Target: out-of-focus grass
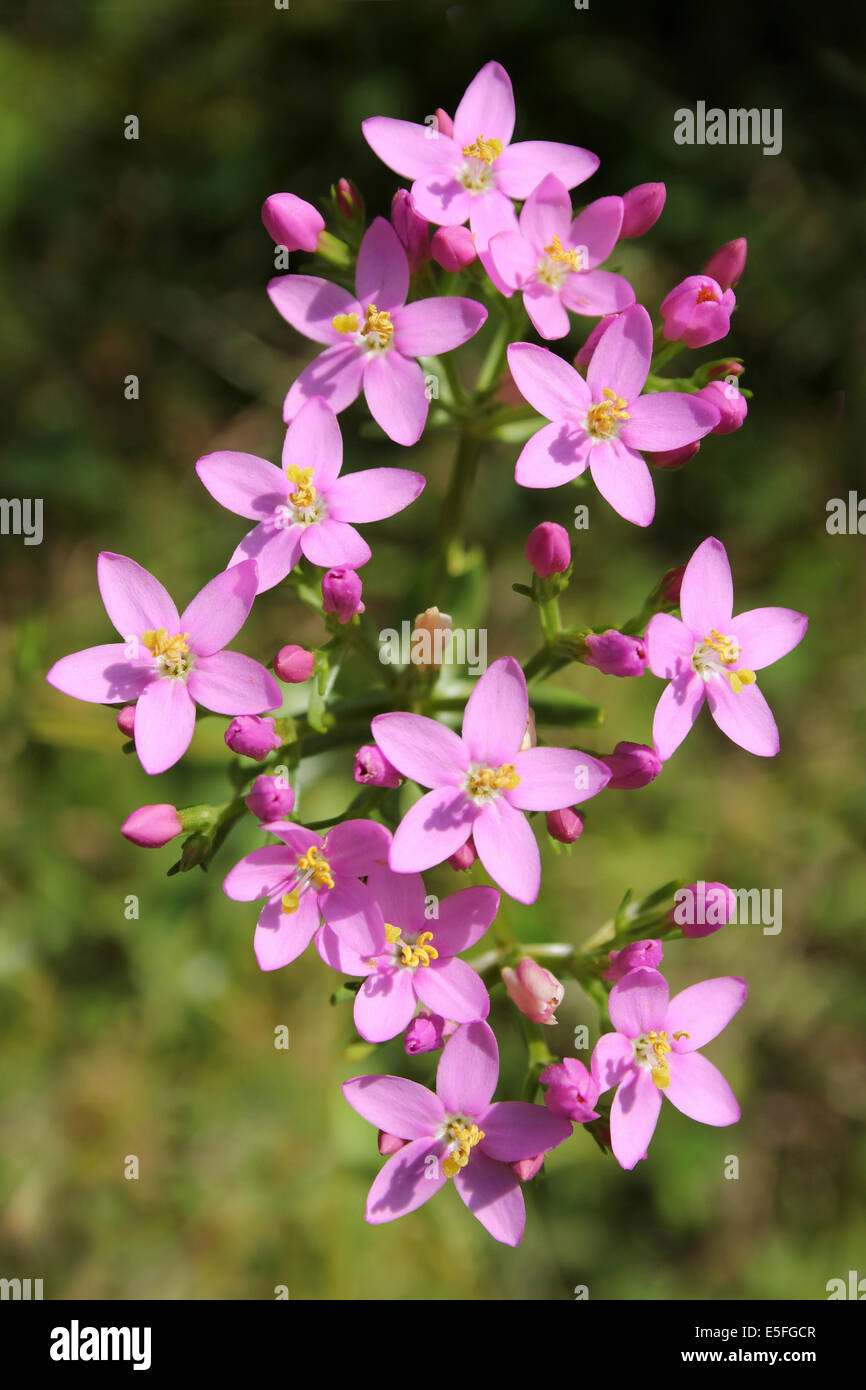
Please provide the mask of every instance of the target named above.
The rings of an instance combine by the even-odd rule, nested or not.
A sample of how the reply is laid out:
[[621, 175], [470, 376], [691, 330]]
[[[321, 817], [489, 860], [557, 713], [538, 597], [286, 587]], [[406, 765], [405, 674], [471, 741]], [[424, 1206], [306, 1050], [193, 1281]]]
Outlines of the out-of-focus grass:
[[[4, 868], [0, 898], [0, 1275], [44, 1277], [46, 1297], [271, 1297], [276, 1284], [311, 1298], [568, 1298], [580, 1283], [595, 1297], [812, 1298], [864, 1258], [864, 1006], [863, 538], [827, 536], [825, 502], [858, 484], [849, 453], [857, 391], [846, 343], [863, 312], [863, 283], [853, 251], [864, 230], [846, 183], [858, 159], [850, 113], [859, 92], [846, 54], [813, 11], [800, 39], [750, 12], [745, 31], [730, 8], [653, 27], [651, 15], [562, 6], [298, 5], [285, 12], [178, 0], [146, 6], [29, 4], [0, 41], [0, 224], [9, 246], [1, 276], [0, 349], [8, 391], [4, 494], [44, 497], [46, 538], [39, 549], [5, 536], [2, 647]], [[626, 525], [591, 493], [524, 494], [511, 481], [515, 450], [501, 445], [485, 455], [468, 527], [490, 556], [489, 654], [527, 656], [537, 641], [533, 616], [510, 583], [524, 579], [523, 538], [539, 519], [568, 521], [574, 500], [590, 501], [591, 529], [575, 538], [575, 576], [565, 607], [568, 621], [618, 621], [633, 613], [661, 573], [712, 532], [728, 545], [742, 608], [782, 602], [812, 617], [804, 646], [761, 679], [782, 728], [783, 754], [771, 763], [747, 757], [703, 721], [654, 786], [635, 794], [609, 793], [588, 808], [586, 834], [570, 855], [546, 852], [542, 895], [533, 910], [507, 904], [508, 923], [523, 939], [580, 938], [609, 916], [627, 885], [642, 893], [675, 876], [783, 889], [784, 928], [775, 938], [745, 926], [670, 947], [665, 962], [674, 989], [721, 972], [746, 976], [751, 995], [739, 1018], [709, 1050], [741, 1097], [743, 1122], [732, 1131], [698, 1127], [667, 1106], [647, 1163], [624, 1175], [582, 1133], [554, 1154], [530, 1191], [528, 1234], [518, 1253], [494, 1245], [449, 1190], [408, 1220], [373, 1230], [360, 1217], [376, 1163], [374, 1133], [343, 1104], [338, 1083], [359, 1066], [342, 1056], [353, 1035], [347, 1007], [329, 1008], [330, 977], [312, 953], [287, 971], [260, 975], [250, 948], [255, 909], [227, 902], [220, 877], [257, 836], [244, 826], [208, 873], [165, 878], [173, 851], [138, 852], [117, 834], [118, 823], [140, 802], [222, 800], [221, 720], [202, 724], [189, 761], [152, 783], [120, 750], [111, 712], [66, 701], [43, 683], [51, 661], [108, 635], [94, 580], [98, 548], [133, 554], [184, 600], [225, 563], [242, 526], [204, 495], [191, 464], [218, 444], [276, 457], [281, 395], [305, 359], [305, 347], [271, 311], [263, 294], [272, 256], [256, 210], [279, 187], [316, 198], [340, 174], [355, 176], [377, 213], [397, 183], [364, 146], [357, 124], [377, 111], [414, 119], [457, 100], [466, 80], [492, 55], [507, 63], [518, 91], [518, 134], [583, 142], [603, 158], [589, 197], [663, 177], [669, 206], [648, 240], [622, 246], [621, 264], [649, 308], [725, 238], [747, 234], [751, 252], [729, 347], [748, 361], [749, 423], [733, 438], [710, 440], [684, 472], [656, 475], [658, 520], [648, 534]], [[359, 407], [342, 416], [350, 466], [411, 463], [429, 476], [428, 493], [405, 518], [370, 529], [375, 555], [363, 578], [376, 624], [407, 618], [406, 569], [428, 543], [448, 470], [449, 441], [429, 437], [409, 455], [384, 439], [359, 441]], [[697, 100], [784, 108], [784, 153], [674, 147], [672, 111], [684, 101], [676, 53], [702, 52]], [[583, 668], [563, 679], [606, 706], [605, 726], [579, 738], [597, 751], [649, 736], [657, 682], [616, 682]], [[265, 659], [283, 641], [320, 641], [318, 621], [283, 591], [262, 596], [242, 644]], [[305, 816], [329, 815], [352, 795], [349, 754], [312, 764], [303, 794]], [[505, 1093], [520, 1084], [521, 1041], [497, 994]], [[568, 1052], [575, 1022], [596, 1023], [590, 1004], [570, 988], [551, 1046]], [[406, 1066], [398, 1044], [371, 1059], [377, 1071]], [[126, 114], [140, 115], [140, 141], [121, 138]], [[141, 400], [123, 400], [126, 374], [141, 377]], [[441, 869], [429, 877], [437, 892], [460, 885]], [[279, 1024], [291, 1029], [288, 1052], [272, 1045]], [[122, 1176], [129, 1154], [140, 1158], [139, 1181]], [[409, 1070], [427, 1081], [435, 1059], [420, 1059]], [[739, 1180], [724, 1180], [726, 1156], [739, 1158]]]

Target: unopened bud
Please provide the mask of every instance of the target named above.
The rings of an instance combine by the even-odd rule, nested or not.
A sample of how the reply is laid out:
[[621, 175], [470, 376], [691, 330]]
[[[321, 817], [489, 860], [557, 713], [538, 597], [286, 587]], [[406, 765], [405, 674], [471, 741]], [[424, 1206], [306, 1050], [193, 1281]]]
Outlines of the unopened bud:
[[403, 780], [401, 776], [377, 746], [373, 744], [360, 747], [355, 756], [353, 772], [354, 780], [359, 784], [380, 787], [396, 788], [400, 786]]
[[286, 683], [301, 683], [309, 679], [312, 674], [315, 662], [315, 657], [314, 653], [294, 644], [288, 644], [279, 650], [273, 660], [273, 670], [280, 680]]
[[131, 842], [141, 847], [154, 848], [162, 846], [183, 832], [183, 826], [177, 810], [173, 805], [163, 803], [143, 806], [131, 813], [121, 826], [121, 833]]
[[584, 831], [584, 820], [581, 814], [571, 808], [564, 808], [546, 813], [546, 826], [549, 836], [560, 843], [570, 844], [576, 842]]
[[235, 716], [228, 727], [225, 734], [225, 743], [234, 752], [258, 761], [263, 761], [269, 753], [281, 747], [282, 741], [276, 730], [274, 718], [264, 718], [254, 715]]
[[508, 994], [518, 1009], [534, 1023], [552, 1025], [556, 1023], [555, 1010], [561, 1002], [564, 995], [564, 986], [552, 973], [528, 956], [524, 956], [519, 962], [517, 968], [503, 967], [502, 974]]
[[644, 183], [633, 188], [623, 195], [623, 201], [625, 208], [620, 234], [621, 239], [635, 238], [644, 235], [657, 221], [664, 207], [666, 196], [666, 188], [664, 183]]
[[741, 237], [725, 243], [711, 257], [704, 269], [704, 274], [713, 278], [724, 291], [736, 285], [744, 271], [747, 257], [747, 240]]

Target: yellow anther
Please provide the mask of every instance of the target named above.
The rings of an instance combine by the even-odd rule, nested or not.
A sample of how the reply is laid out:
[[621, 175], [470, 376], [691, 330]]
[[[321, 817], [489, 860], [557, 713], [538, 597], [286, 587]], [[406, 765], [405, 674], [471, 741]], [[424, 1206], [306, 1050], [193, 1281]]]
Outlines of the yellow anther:
[[432, 959], [438, 958], [438, 951], [430, 944], [433, 940], [433, 933], [428, 931], [420, 934], [414, 947], [402, 943], [402, 962], [404, 966], [416, 967], [420, 966], [428, 967]]
[[712, 288], [708, 286], [703, 286], [698, 293], [696, 301], [697, 305], [704, 302], [719, 302], [718, 296]]
[[580, 249], [565, 249], [558, 234], [554, 234], [551, 244], [544, 249], [551, 259], [569, 266], [573, 270], [577, 271], [582, 269], [582, 258]]
[[487, 139], [480, 133], [472, 144], [463, 146], [462, 150], [463, 156], [476, 158], [488, 165], [492, 165], [501, 154], [503, 149], [503, 142], [497, 138], [493, 137]]
[[657, 1032], [652, 1030], [647, 1036], [655, 1058], [655, 1064], [651, 1069], [652, 1079], [657, 1088], [662, 1090], [667, 1089], [670, 1083], [670, 1073], [666, 1055], [671, 1052], [672, 1048], [665, 1031]]
[[297, 911], [299, 904], [299, 894], [296, 890], [283, 895], [281, 901], [281, 908], [284, 913], [291, 914]]
[[332, 326], [339, 334], [346, 334], [358, 331], [359, 324], [358, 315], [354, 313], [336, 315], [332, 320]]
[[379, 347], [385, 347], [390, 341], [394, 332], [394, 326], [392, 322], [390, 312], [386, 310], [378, 311], [375, 304], [369, 303], [366, 309], [364, 322], [361, 328], [362, 335], [368, 338], [377, 339]]
[[296, 508], [311, 508], [315, 503], [317, 492], [313, 482], [313, 467], [302, 468], [295, 465], [289, 465], [286, 469], [286, 475], [289, 481], [296, 483], [296, 489], [290, 500]]
[[401, 928], [385, 923], [385, 932], [387, 941], [392, 944], [398, 943], [401, 939]]
[[740, 645], [734, 637], [722, 635], [717, 629], [712, 629], [711, 636], [704, 638], [704, 645], [715, 650], [726, 665], [734, 664], [739, 658], [741, 654]]
[[334, 888], [334, 882], [328, 861], [322, 857], [320, 849], [313, 844], [304, 855], [298, 859], [298, 868], [301, 873], [310, 873], [317, 887]]
[[515, 771], [514, 764], [505, 764], [495, 769], [488, 767], [477, 768], [469, 774], [467, 785], [467, 790], [471, 796], [477, 796], [496, 791], [516, 789], [520, 783], [520, 777]]
[[670, 1072], [666, 1062], [663, 1066], [651, 1068], [651, 1073], [652, 1079], [656, 1087], [661, 1090], [667, 1089], [670, 1084]]
[[603, 388], [603, 399], [590, 407], [587, 413], [587, 426], [590, 433], [597, 438], [604, 439], [610, 438], [615, 432], [619, 421], [628, 420], [630, 415], [626, 408], [628, 403], [625, 398], [620, 397], [610, 388]]
[[728, 679], [733, 693], [739, 693], [746, 686], [754, 684], [756, 680], [755, 674], [752, 670], [745, 668], [741, 668], [736, 672], [730, 672], [726, 673]]
[[447, 1133], [448, 1140], [454, 1145], [453, 1151], [442, 1161], [442, 1171], [445, 1177], [452, 1178], [469, 1163], [472, 1148], [482, 1141], [485, 1135], [476, 1124], [462, 1125], [456, 1121], [449, 1125]]
[[155, 630], [149, 630], [142, 633], [141, 639], [142, 645], [150, 651], [155, 658], [160, 658], [164, 666], [176, 672], [183, 668], [188, 651], [188, 633], [179, 633], [169, 636], [165, 627]]
[[678, 1041], [683, 1038], [690, 1038], [690, 1034], [688, 1032], [681, 1030], [673, 1034], [674, 1041]]

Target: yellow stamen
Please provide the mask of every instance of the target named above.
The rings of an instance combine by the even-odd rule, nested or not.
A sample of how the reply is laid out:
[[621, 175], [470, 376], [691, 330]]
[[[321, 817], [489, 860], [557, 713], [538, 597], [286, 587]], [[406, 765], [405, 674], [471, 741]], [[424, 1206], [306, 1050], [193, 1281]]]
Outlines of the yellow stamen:
[[281, 906], [283, 913], [291, 914], [298, 910], [299, 902], [299, 894], [296, 890], [283, 895], [281, 901]]
[[432, 945], [433, 933], [428, 931], [420, 934], [414, 947], [410, 947], [404, 943], [402, 947], [402, 963], [406, 966], [415, 967], [419, 966], [428, 967], [432, 959], [438, 958], [438, 951]]
[[161, 658], [164, 666], [178, 672], [185, 663], [185, 658], [188, 652], [188, 633], [178, 633], [172, 636], [168, 636], [167, 629], [163, 627], [157, 630], [149, 630], [142, 633], [141, 639], [142, 645], [148, 649], [155, 658]]
[[497, 138], [493, 137], [487, 139], [480, 133], [474, 143], [462, 147], [463, 156], [477, 158], [487, 165], [491, 165], [501, 155], [503, 148], [503, 142]]
[[470, 1159], [471, 1149], [484, 1139], [485, 1135], [474, 1122], [467, 1126], [455, 1121], [448, 1128], [448, 1139], [455, 1144], [455, 1149], [442, 1161], [442, 1171], [445, 1177], [452, 1178], [463, 1168], [467, 1165]]
[[670, 1073], [667, 1055], [672, 1049], [671, 1045], [667, 1038], [667, 1033], [663, 1031], [659, 1032], [652, 1031], [647, 1035], [657, 1062], [651, 1069], [652, 1079], [657, 1088], [663, 1090], [667, 1089], [670, 1083]]
[[730, 672], [726, 674], [733, 692], [740, 693], [744, 686], [754, 684], [756, 680], [756, 676], [754, 672], [747, 668], [741, 668], [736, 672]]
[[569, 266], [572, 270], [579, 271], [582, 267], [581, 251], [577, 249], [565, 249], [558, 234], [555, 234], [551, 244], [544, 249], [551, 259]]
[[317, 846], [312, 845], [304, 855], [298, 859], [298, 870], [303, 873], [311, 872], [313, 880], [318, 887], [334, 888], [334, 882], [328, 861], [322, 857], [321, 852]]
[[470, 773], [467, 784], [467, 790], [472, 797], [498, 790], [514, 790], [520, 785], [520, 777], [515, 771], [514, 764], [505, 764], [496, 769], [485, 767], [479, 768]]
[[291, 498], [292, 504], [297, 508], [311, 508], [315, 503], [317, 491], [312, 481], [313, 467], [301, 468], [296, 465], [289, 465], [286, 470], [287, 479], [296, 484], [296, 489]]
[[389, 943], [394, 944], [398, 943], [401, 939], [401, 929], [386, 922], [385, 927], [386, 938]]
[[362, 336], [377, 338], [379, 346], [384, 347], [390, 342], [394, 332], [394, 328], [389, 310], [378, 311], [375, 304], [369, 303], [366, 309], [364, 322], [361, 328]]
[[674, 1041], [678, 1041], [682, 1038], [690, 1038], [690, 1034], [688, 1032], [681, 1030], [673, 1034]]
[[339, 314], [332, 319], [332, 326], [339, 334], [345, 334], [358, 331], [359, 323], [357, 314], [353, 313], [348, 314]]
[[587, 424], [589, 432], [597, 438], [606, 439], [615, 433], [619, 420], [629, 420], [630, 414], [626, 409], [627, 401], [619, 396], [610, 388], [603, 388], [603, 400], [591, 406], [587, 413]]
[[[734, 637], [722, 635], [717, 629], [712, 629], [711, 636], [704, 638], [704, 645], [716, 651], [720, 657], [724, 665], [734, 665], [741, 657], [741, 646]], [[741, 668], [735, 672], [725, 672], [733, 693], [739, 693], [746, 686], [754, 684], [756, 680], [755, 672], [747, 668]]]
[[718, 296], [712, 288], [704, 285], [698, 293], [696, 303], [699, 304], [705, 302], [719, 302]]

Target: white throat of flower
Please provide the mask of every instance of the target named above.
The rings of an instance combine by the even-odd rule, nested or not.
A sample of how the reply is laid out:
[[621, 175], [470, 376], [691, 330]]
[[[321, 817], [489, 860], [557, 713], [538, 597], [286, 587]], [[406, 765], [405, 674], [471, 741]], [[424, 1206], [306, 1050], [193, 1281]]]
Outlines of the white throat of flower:
[[563, 247], [559, 234], [553, 236], [551, 244], [544, 247], [544, 256], [538, 263], [536, 274], [537, 281], [547, 285], [555, 290], [559, 290], [570, 274], [586, 269], [585, 258], [586, 247], [568, 248]]
[[362, 323], [357, 313], [339, 314], [332, 319], [332, 326], [339, 334], [352, 336], [356, 345], [369, 353], [380, 353], [392, 345], [394, 333], [394, 325], [389, 310], [379, 310], [373, 302], [366, 304], [364, 319]]
[[[662, 1030], [652, 1030], [632, 1040], [634, 1064], [641, 1069], [650, 1071], [653, 1082], [658, 1089], [663, 1090], [667, 1089], [670, 1083], [670, 1071], [668, 1056], [672, 1051], [672, 1044], [666, 1031]], [[678, 1031], [672, 1035], [674, 1041], [690, 1037], [686, 1031]]]
[[480, 133], [473, 143], [461, 147], [465, 162], [457, 169], [456, 177], [463, 187], [473, 195], [483, 193], [496, 186], [496, 181], [492, 166], [501, 154], [503, 149], [503, 142], [493, 137], [487, 139]]
[[734, 637], [722, 635], [715, 627], [709, 635], [695, 645], [691, 661], [692, 667], [705, 683], [723, 678], [729, 681], [733, 693], [740, 693], [744, 686], [753, 685], [757, 679], [753, 670], [743, 667], [734, 670], [742, 655], [742, 650], [738, 641]]
[[452, 1178], [470, 1162], [472, 1149], [484, 1139], [485, 1133], [480, 1129], [475, 1121], [462, 1115], [447, 1115], [437, 1137], [447, 1145], [447, 1152], [441, 1163], [442, 1174], [447, 1178]]
[[484, 805], [499, 798], [505, 790], [515, 790], [521, 781], [513, 764], [504, 764], [496, 768], [472, 762], [464, 777], [463, 788], [467, 796], [477, 805]]
[[178, 633], [170, 636], [165, 628], [144, 631], [141, 636], [141, 644], [153, 655], [159, 676], [186, 679], [194, 662], [194, 654], [189, 650], [188, 633]]
[[296, 465], [291, 465], [286, 468], [287, 480], [296, 484], [295, 489], [287, 498], [285, 502], [278, 505], [274, 511], [274, 523], [277, 529], [287, 529], [293, 525], [299, 524], [305, 527], [321, 521], [327, 516], [327, 510], [324, 500], [318, 492], [313, 482], [313, 467], [301, 468]]

